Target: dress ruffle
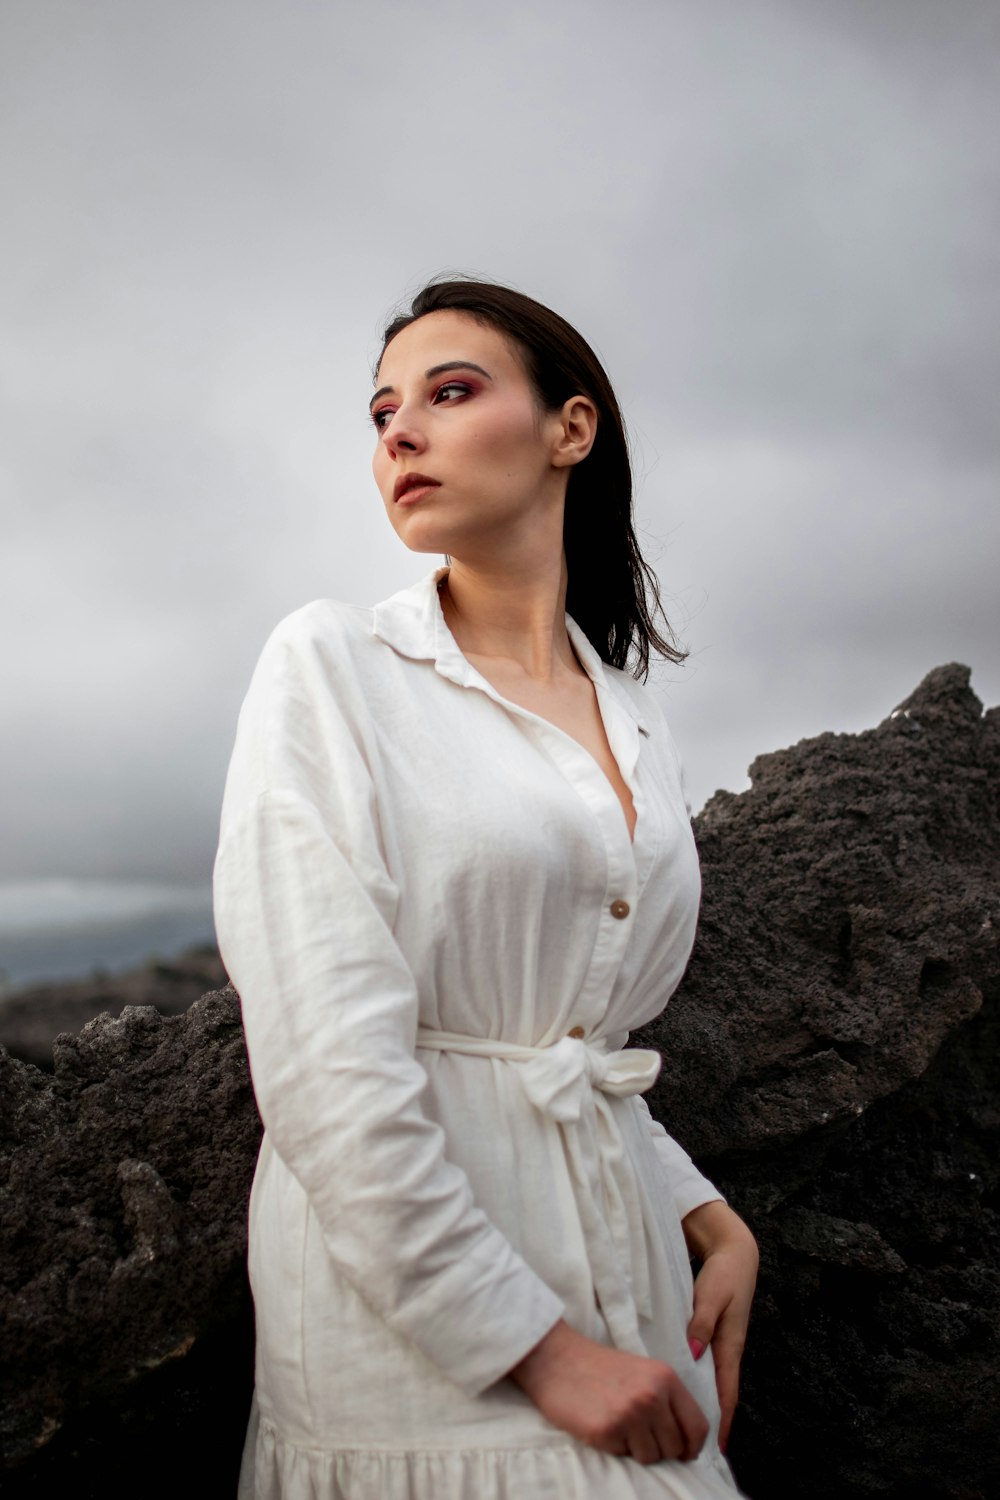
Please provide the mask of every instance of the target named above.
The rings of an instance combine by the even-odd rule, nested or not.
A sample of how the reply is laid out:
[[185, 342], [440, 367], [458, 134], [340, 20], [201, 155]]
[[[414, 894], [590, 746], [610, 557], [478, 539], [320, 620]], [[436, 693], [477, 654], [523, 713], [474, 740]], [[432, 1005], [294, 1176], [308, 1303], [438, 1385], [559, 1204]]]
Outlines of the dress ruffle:
[[306, 1449], [290, 1443], [268, 1423], [261, 1421], [255, 1407], [247, 1438], [238, 1500], [483, 1500], [484, 1495], [493, 1500], [734, 1500], [738, 1493], [724, 1459], [717, 1454], [705, 1454], [692, 1465], [668, 1462], [649, 1466], [603, 1454], [570, 1441], [532, 1447], [410, 1450]]

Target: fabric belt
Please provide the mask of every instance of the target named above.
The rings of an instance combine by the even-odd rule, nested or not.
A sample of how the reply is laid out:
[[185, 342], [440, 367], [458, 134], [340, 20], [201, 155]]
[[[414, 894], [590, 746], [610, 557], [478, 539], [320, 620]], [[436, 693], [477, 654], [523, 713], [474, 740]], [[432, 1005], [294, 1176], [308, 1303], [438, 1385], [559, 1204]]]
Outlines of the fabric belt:
[[649, 1090], [662, 1067], [660, 1053], [646, 1049], [609, 1050], [604, 1039], [585, 1040], [567, 1036], [551, 1046], [533, 1047], [419, 1027], [417, 1048], [504, 1060], [517, 1064], [517, 1076], [531, 1104], [560, 1129], [597, 1298], [615, 1347], [645, 1355], [637, 1319], [652, 1316], [649, 1266], [640, 1192], [615, 1116], [606, 1096], [627, 1097]]

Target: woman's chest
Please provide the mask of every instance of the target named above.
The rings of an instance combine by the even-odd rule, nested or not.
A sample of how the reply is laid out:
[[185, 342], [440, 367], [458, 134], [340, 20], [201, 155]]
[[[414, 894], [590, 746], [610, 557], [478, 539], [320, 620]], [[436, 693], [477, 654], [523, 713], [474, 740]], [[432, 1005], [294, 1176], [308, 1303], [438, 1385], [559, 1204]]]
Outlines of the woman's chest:
[[367, 748], [384, 851], [394, 875], [421, 881], [425, 887], [472, 892], [524, 889], [526, 899], [536, 899], [540, 885], [571, 900], [640, 891], [655, 862], [690, 864], [694, 846], [672, 751], [661, 736], [640, 734], [633, 721], [612, 718], [608, 734], [595, 699], [592, 710], [600, 727], [602, 760], [572, 732], [520, 705], [503, 705], [485, 691], [456, 684], [431, 671], [403, 673], [372, 701]]
[[538, 1030], [532, 1007], [539, 995], [566, 996], [575, 1008], [571, 1021], [595, 1025], [605, 1014], [620, 973], [627, 989], [645, 1007], [647, 990], [661, 1006], [689, 950], [698, 898], [697, 860], [672, 754], [664, 741], [635, 732], [631, 761], [622, 725], [612, 720], [610, 738], [622, 755], [634, 795], [635, 841], [631, 842], [618, 796], [595, 758], [567, 732], [533, 714], [504, 707], [487, 693], [440, 679], [417, 678], [418, 691], [410, 691], [411, 674], [402, 674], [395, 691], [373, 706], [368, 750], [384, 857], [401, 896], [394, 930], [417, 975], [422, 995], [472, 996], [483, 1011], [476, 1024], [487, 1027], [514, 995], [526, 1007], [525, 1034]]
[[594, 684], [585, 672], [567, 676], [550, 683], [539, 683], [515, 666], [511, 668], [492, 659], [469, 656], [470, 660], [482, 677], [509, 703], [528, 712], [573, 741], [589, 755], [608, 782], [619, 803], [630, 841], [635, 837], [636, 812], [633, 795], [612, 749]]

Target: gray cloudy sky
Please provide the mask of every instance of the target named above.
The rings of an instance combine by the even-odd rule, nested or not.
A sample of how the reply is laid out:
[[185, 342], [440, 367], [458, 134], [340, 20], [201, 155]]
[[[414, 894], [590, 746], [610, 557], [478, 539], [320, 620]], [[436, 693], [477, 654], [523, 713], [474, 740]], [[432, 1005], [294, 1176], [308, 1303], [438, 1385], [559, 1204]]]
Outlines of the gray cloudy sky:
[[963, 660], [985, 702], [1000, 701], [997, 604], [1000, 176], [1000, 7], [992, 0], [523, 0], [345, 5], [332, 0], [4, 0], [0, 8], [0, 346], [2, 527], [0, 780], [4, 802], [0, 881], [61, 877], [202, 883], [208, 879], [234, 719], [257, 653], [275, 621], [320, 594], [369, 603], [422, 575], [439, 560], [407, 553], [391, 532], [370, 476], [369, 370], [383, 316], [429, 274], [458, 268], [516, 284], [573, 320], [603, 355], [631, 423], [641, 484], [638, 520], [690, 662], [654, 674], [685, 756], [695, 808], [719, 785], [741, 789], [752, 756], [825, 729], [856, 730], [881, 719], [936, 663]]

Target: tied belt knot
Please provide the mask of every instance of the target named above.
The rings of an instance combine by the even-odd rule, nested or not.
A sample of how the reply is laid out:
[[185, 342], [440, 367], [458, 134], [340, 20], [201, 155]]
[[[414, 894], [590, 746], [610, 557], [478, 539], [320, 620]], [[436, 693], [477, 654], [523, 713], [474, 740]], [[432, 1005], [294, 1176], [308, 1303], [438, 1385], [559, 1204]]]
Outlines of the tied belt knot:
[[630, 1352], [646, 1354], [637, 1319], [652, 1317], [650, 1276], [641, 1198], [634, 1170], [625, 1151], [619, 1126], [607, 1096], [622, 1098], [643, 1093], [653, 1085], [662, 1063], [659, 1053], [646, 1049], [609, 1050], [605, 1039], [567, 1036], [549, 1046], [533, 1047], [419, 1027], [417, 1048], [504, 1060], [516, 1064], [518, 1080], [532, 1105], [560, 1128], [573, 1192], [590, 1263], [594, 1290], [614, 1345]]

